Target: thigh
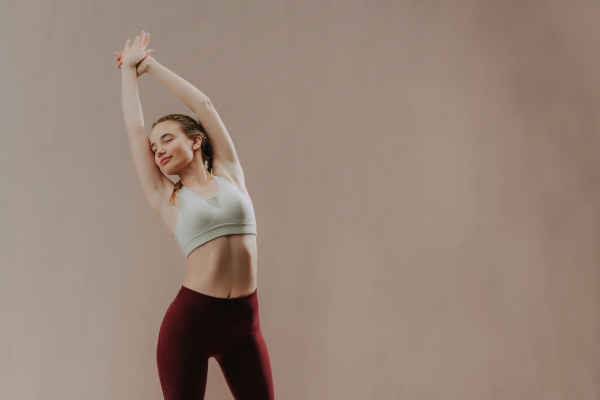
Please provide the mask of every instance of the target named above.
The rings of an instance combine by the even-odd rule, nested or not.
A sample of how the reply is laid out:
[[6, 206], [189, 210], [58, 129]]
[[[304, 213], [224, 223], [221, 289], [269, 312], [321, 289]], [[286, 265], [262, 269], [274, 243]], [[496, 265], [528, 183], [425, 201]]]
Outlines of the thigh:
[[263, 333], [259, 330], [250, 335], [233, 339], [227, 338], [224, 343], [223, 356], [215, 357], [221, 368], [227, 383], [233, 395], [236, 400], [274, 400], [274, 390], [269, 356]]
[[173, 307], [169, 307], [162, 322], [159, 333], [156, 356], [160, 382], [165, 400], [203, 400], [205, 394], [208, 364], [208, 357], [203, 353], [198, 345], [197, 336], [193, 319], [177, 311]]

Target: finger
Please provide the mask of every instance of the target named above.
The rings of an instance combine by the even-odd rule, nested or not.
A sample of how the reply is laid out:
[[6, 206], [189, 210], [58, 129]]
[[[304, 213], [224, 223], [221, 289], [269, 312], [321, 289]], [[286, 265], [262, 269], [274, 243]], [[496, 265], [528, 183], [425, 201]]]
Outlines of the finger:
[[144, 49], [146, 45], [145, 36], [145, 31], [142, 31], [139, 37], [139, 41], [138, 43], [141, 47], [142, 51]]
[[146, 33], [144, 37], [144, 46], [147, 46], [149, 39], [149, 33]]
[[123, 50], [124, 51], [128, 49], [128, 45], [129, 45], [130, 40], [129, 38], [125, 44], [125, 46]]

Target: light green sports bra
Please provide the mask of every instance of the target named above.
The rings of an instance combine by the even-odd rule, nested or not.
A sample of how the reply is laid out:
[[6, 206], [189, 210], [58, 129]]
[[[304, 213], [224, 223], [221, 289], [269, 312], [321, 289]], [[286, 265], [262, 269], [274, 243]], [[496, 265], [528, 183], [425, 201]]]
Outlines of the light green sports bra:
[[254, 210], [252, 205], [236, 186], [225, 177], [217, 176], [211, 173], [219, 187], [218, 193], [212, 197], [201, 196], [183, 186], [178, 191], [178, 214], [174, 237], [186, 257], [197, 247], [219, 236], [234, 234], [257, 234], [257, 228]]

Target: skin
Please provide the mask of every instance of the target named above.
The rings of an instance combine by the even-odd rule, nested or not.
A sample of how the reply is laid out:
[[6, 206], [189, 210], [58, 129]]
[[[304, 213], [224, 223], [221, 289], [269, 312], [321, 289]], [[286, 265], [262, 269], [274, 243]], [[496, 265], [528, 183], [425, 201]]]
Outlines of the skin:
[[[218, 189], [218, 185], [210, 183], [213, 179], [209, 172], [204, 166], [200, 150], [202, 139], [198, 137], [191, 139], [184, 134], [180, 129], [178, 124], [173, 121], [164, 121], [154, 126], [150, 134], [150, 140], [153, 144], [152, 149], [155, 153], [155, 162], [160, 169], [167, 175], [179, 175], [183, 185], [199, 194], [208, 192], [212, 193], [211, 188], [216, 188], [214, 195]], [[172, 157], [163, 165], [160, 160], [164, 157]], [[161, 139], [164, 134], [170, 134]]]
[[[221, 236], [207, 242], [193, 250], [188, 256], [188, 273], [182, 285], [209, 296], [224, 298], [232, 298], [244, 296], [253, 292], [257, 286], [257, 247], [256, 234], [235, 234]], [[219, 183], [215, 181], [204, 165], [200, 148], [202, 140], [200, 137], [190, 139], [180, 129], [175, 121], [163, 121], [152, 128], [150, 135], [156, 166], [167, 175], [178, 175], [186, 188], [201, 196], [212, 197], [219, 192]], [[142, 31], [130, 48], [128, 40], [123, 51], [115, 53], [118, 68], [124, 65], [135, 65], [138, 77], [147, 72], [153, 50], [144, 50], [148, 42], [149, 35]], [[240, 174], [230, 170], [215, 158], [213, 164], [213, 174], [228, 179], [252, 203], [242, 179], [236, 179]], [[178, 208], [165, 205], [160, 215], [173, 237], [177, 223]], [[160, 158], [166, 156], [172, 157], [164, 166], [160, 162]], [[168, 203], [173, 187], [165, 195], [165, 203]], [[166, 132], [172, 135], [161, 138]]]
[[[183, 285], [201, 293], [223, 298], [233, 298], [252, 293], [257, 286], [257, 250], [256, 235], [245, 235], [238, 234], [218, 237], [194, 249], [188, 256], [189, 273], [184, 281]], [[207, 197], [214, 197], [219, 191], [219, 185], [204, 166], [200, 148], [202, 140], [198, 137], [191, 139], [181, 132], [177, 123], [172, 121], [163, 121], [153, 127], [150, 136], [150, 142], [155, 144], [152, 148], [155, 152], [155, 162], [166, 175], [178, 175], [185, 187], [197, 194]], [[177, 222], [177, 207], [168, 207], [164, 220], [170, 232], [174, 232]], [[225, 170], [213, 165], [213, 174], [224, 177], [235, 183], [231, 175]], [[162, 157], [172, 157], [163, 165], [159, 162]], [[246, 190], [239, 190], [244, 194]], [[166, 133], [170, 134], [161, 138]]]
[[130, 41], [129, 38], [125, 44], [124, 49], [120, 52], [116, 52], [115, 55], [117, 58], [117, 65], [120, 69], [124, 62], [126, 65], [136, 65], [137, 74], [138, 77], [147, 71], [149, 62], [144, 62], [147, 57], [155, 51], [153, 49], [145, 50], [149, 40], [149, 34], [142, 31], [140, 35], [135, 37], [133, 44], [129, 46]]

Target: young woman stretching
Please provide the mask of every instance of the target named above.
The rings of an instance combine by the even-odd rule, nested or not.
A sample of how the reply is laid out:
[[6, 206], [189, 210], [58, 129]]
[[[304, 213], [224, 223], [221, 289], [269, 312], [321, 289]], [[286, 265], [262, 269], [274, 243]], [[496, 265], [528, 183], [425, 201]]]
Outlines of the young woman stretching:
[[[160, 382], [165, 400], [204, 400], [209, 357], [214, 357], [219, 364], [235, 400], [273, 400], [274, 394], [269, 356], [260, 325], [257, 291], [257, 260], [256, 221], [252, 202], [244, 184], [244, 176], [232, 140], [208, 97], [195, 87], [160, 64], [150, 54], [155, 50], [145, 50], [150, 34], [142, 31], [130, 48], [128, 39], [122, 52], [115, 53], [122, 76], [122, 103], [124, 120], [135, 165], [144, 191], [152, 208], [161, 218], [187, 258], [189, 272], [176, 296], [166, 312], [159, 331], [156, 356]], [[150, 139], [146, 136], [136, 79], [146, 71], [168, 88], [196, 114], [198, 121], [186, 115], [174, 114], [164, 116], [152, 125]], [[181, 179], [174, 185], [161, 171], [168, 175], [178, 175]]]

